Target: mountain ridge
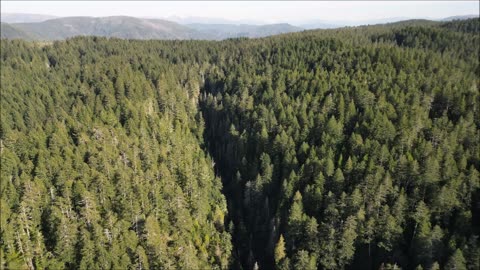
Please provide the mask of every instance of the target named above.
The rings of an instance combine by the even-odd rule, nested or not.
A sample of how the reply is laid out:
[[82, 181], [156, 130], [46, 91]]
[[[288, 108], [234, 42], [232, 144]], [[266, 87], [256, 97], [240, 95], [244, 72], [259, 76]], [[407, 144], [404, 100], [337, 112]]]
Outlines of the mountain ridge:
[[33, 22], [40, 22], [51, 19], [58, 18], [60, 18], [57, 16], [42, 14], [20, 13], [1, 13], [1, 22], [8, 23], [12, 23]]
[[240, 25], [236, 26], [228, 25], [209, 25], [207, 28], [196, 25], [184, 25], [174, 22], [162, 19], [148, 19], [126, 16], [91, 17], [85, 16], [76, 16], [74, 17], [68, 17], [51, 19], [40, 22], [18, 23], [2, 23], [2, 38], [13, 39], [20, 38], [34, 40], [61, 40], [76, 36], [87, 36], [91, 35], [109, 37], [113, 37], [129, 39], [180, 39], [178, 40], [192, 39], [218, 40], [237, 37], [249, 37], [253, 38], [285, 33], [302, 31], [303, 28], [293, 26], [289, 24], [253, 25]]
[[[336, 22], [321, 20], [313, 20], [309, 23], [297, 24], [282, 23], [260, 24], [241, 23], [240, 21], [217, 20], [218, 23], [204, 23], [209, 20], [203, 19], [196, 23], [191, 22], [195, 20], [179, 19], [173, 20], [157, 18], [144, 18], [120, 15], [116, 16], [97, 17], [85, 16], [57, 17], [49, 15], [16, 13], [2, 13], [1, 38], [12, 39], [21, 39], [43, 41], [62, 40], [76, 36], [94, 36], [113, 37], [126, 39], [193, 40], [219, 40], [244, 37], [251, 38], [258, 38], [306, 30], [321, 29], [328, 29], [352, 26], [351, 22]], [[448, 17], [441, 19], [426, 19], [392, 18], [364, 21], [359, 25], [386, 24], [396, 24], [411, 21], [425, 21], [429, 23], [440, 23], [455, 20], [463, 20], [474, 17], [479, 15], [461, 15]]]

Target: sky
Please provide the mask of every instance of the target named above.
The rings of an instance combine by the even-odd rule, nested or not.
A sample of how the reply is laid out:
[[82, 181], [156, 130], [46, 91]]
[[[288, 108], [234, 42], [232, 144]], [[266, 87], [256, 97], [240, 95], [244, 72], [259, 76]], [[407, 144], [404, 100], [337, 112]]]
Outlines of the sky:
[[296, 1], [292, 2], [282, 1], [182, 1], [161, 2], [147, 1], [63, 1], [7, 1], [1, 0], [1, 13], [30, 13], [60, 16], [95, 16], [93, 17], [121, 15], [140, 17], [166, 18], [177, 17], [183, 18], [190, 17], [217, 18], [233, 21], [247, 21], [259, 23], [306, 23], [310, 21], [343, 21], [358, 22], [388, 18], [419, 18], [436, 19], [459, 15], [479, 14], [480, 6], [479, 1], [350, 1], [332, 2]]

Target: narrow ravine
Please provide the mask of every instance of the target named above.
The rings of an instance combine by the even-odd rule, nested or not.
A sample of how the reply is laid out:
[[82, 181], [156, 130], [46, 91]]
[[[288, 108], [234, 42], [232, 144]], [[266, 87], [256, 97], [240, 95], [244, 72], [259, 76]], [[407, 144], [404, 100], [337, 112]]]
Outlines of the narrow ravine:
[[[216, 107], [217, 102], [216, 98], [217, 94], [221, 92], [221, 82], [207, 81], [201, 89], [199, 106], [205, 123], [204, 136], [205, 146], [215, 162], [215, 174], [221, 177], [223, 185], [222, 192], [227, 200], [228, 210], [228, 215], [225, 223], [228, 227], [232, 236], [233, 251], [232, 252], [232, 269], [274, 269], [273, 252], [273, 245], [264, 236], [272, 234], [267, 231], [256, 231], [259, 226], [251, 226], [251, 220], [255, 219], [256, 211], [245, 206], [245, 182], [239, 172], [242, 165], [242, 158], [238, 158], [238, 145], [231, 143], [231, 138], [227, 139], [231, 134], [228, 126], [224, 125], [228, 122], [229, 115], [224, 111]], [[272, 223], [270, 220], [260, 221], [266, 224]], [[268, 218], [268, 214], [260, 218]]]

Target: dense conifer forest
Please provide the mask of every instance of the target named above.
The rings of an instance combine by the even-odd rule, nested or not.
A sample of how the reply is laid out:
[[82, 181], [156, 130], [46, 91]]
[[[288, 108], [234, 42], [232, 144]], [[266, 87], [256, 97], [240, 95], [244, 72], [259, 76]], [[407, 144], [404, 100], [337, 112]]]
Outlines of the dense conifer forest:
[[331, 269], [480, 269], [480, 26], [479, 18], [445, 23], [410, 21], [386, 25], [307, 31], [258, 39], [239, 38], [222, 41], [144, 41], [94, 37], [78, 37], [51, 43], [1, 40], [1, 120], [0, 137], [1, 171], [0, 268], [5, 269]]

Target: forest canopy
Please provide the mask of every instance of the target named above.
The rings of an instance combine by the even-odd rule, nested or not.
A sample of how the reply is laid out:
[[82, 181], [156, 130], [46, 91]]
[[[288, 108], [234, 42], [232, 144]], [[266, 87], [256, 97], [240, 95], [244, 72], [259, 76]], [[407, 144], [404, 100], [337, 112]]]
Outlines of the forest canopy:
[[1, 179], [0, 257], [2, 269], [480, 269], [480, 66], [479, 18], [436, 24], [414, 21], [387, 25], [308, 31], [257, 39], [231, 39], [223, 41], [188, 41], [126, 40], [98, 37], [78, 37], [51, 43], [40, 43], [18, 40], [1, 40], [1, 124], [0, 131]]

